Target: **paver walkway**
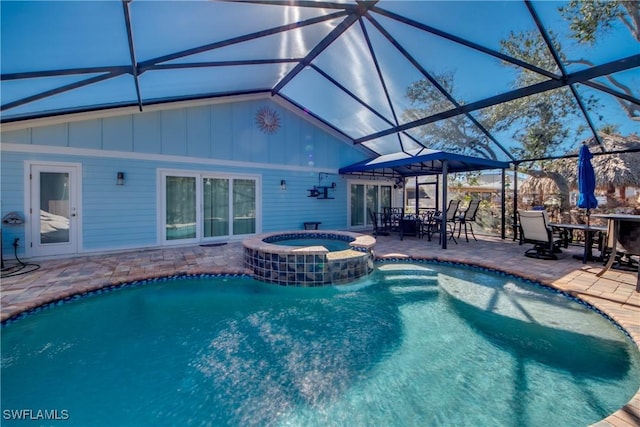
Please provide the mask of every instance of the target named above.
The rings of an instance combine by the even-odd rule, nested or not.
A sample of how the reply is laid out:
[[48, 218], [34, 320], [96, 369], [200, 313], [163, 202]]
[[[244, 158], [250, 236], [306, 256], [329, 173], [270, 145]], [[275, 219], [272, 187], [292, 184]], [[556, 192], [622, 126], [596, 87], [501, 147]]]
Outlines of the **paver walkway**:
[[[640, 293], [635, 292], [636, 274], [612, 269], [601, 277], [595, 276], [603, 267], [597, 263], [584, 264], [571, 256], [580, 253], [580, 248], [574, 247], [564, 250], [558, 261], [546, 261], [523, 257], [526, 247], [509, 240], [478, 236], [479, 241], [461, 241], [457, 244], [450, 241], [447, 250], [442, 250], [437, 241], [407, 237], [401, 241], [397, 235], [378, 237], [375, 249], [377, 258], [402, 258], [433, 259], [468, 263], [505, 271], [555, 287], [580, 298], [601, 309], [627, 330], [636, 344], [640, 347]], [[110, 285], [150, 278], [180, 274], [221, 273], [248, 273], [243, 266], [242, 246], [239, 241], [221, 245], [155, 249], [42, 261], [38, 262], [40, 268], [30, 273], [3, 278], [0, 283], [1, 317], [3, 321], [21, 312], [64, 297]], [[640, 427], [640, 392], [623, 408], [597, 424], [597, 426]]]

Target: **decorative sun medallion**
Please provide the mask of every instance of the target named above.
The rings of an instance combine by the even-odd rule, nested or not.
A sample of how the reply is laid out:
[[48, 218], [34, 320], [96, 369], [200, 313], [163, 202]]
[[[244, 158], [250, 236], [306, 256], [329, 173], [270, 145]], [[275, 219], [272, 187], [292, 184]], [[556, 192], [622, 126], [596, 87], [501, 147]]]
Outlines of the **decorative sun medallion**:
[[275, 110], [271, 108], [267, 107], [262, 107], [257, 111], [256, 118], [256, 123], [260, 129], [262, 131], [267, 134], [273, 134], [277, 132], [280, 127], [280, 118]]

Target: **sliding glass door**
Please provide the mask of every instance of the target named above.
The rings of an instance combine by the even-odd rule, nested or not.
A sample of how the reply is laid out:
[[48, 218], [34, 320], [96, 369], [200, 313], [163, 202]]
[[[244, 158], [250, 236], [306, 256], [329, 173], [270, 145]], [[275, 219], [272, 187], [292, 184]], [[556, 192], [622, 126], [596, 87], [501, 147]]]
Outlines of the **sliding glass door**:
[[368, 212], [379, 212], [379, 185], [366, 184], [366, 203], [367, 215], [365, 215], [365, 223], [368, 225], [372, 225], [372, 221]]
[[195, 239], [196, 235], [196, 178], [190, 177], [168, 176], [166, 180], [166, 203], [165, 207], [166, 221], [166, 240]]
[[229, 199], [229, 179], [215, 178], [203, 178], [203, 185], [204, 208], [203, 229], [203, 235], [205, 238], [212, 237], [225, 236], [229, 235], [229, 214], [230, 210]]
[[256, 229], [256, 206], [255, 202], [256, 188], [255, 180], [245, 179], [233, 179], [233, 235], [254, 234]]
[[256, 233], [258, 204], [257, 177], [214, 176], [209, 174], [180, 174], [167, 172], [162, 174], [163, 184], [164, 240], [183, 243], [203, 241]]
[[383, 185], [375, 183], [352, 183], [349, 188], [350, 190], [350, 227], [364, 227], [372, 225], [368, 212], [380, 212], [386, 207], [391, 208], [392, 188], [390, 185]]
[[351, 184], [350, 188], [351, 192], [350, 221], [350, 225], [353, 227], [358, 226], [363, 226], [365, 223], [365, 199], [364, 184]]

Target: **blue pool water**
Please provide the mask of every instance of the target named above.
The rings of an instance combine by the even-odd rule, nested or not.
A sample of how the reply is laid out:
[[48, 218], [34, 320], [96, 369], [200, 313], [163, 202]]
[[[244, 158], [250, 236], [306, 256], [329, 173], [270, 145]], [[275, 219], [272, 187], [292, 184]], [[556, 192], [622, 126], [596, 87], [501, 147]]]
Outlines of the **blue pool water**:
[[584, 426], [600, 420], [624, 405], [640, 386], [640, 354], [628, 338], [605, 318], [560, 295], [510, 278], [477, 271], [423, 263], [385, 263], [366, 279], [343, 287], [303, 288], [274, 286], [243, 277], [169, 280], [88, 297], [27, 316], [2, 328], [1, 391], [2, 425], [32, 425], [5, 418], [6, 410], [56, 410], [69, 419], [45, 424], [72, 426], [328, 426]]
[[301, 238], [295, 239], [285, 239], [279, 240], [273, 244], [288, 246], [298, 246], [302, 247], [313, 246], [322, 246], [331, 252], [345, 250], [350, 248], [349, 242], [342, 240], [334, 239], [312, 238]]

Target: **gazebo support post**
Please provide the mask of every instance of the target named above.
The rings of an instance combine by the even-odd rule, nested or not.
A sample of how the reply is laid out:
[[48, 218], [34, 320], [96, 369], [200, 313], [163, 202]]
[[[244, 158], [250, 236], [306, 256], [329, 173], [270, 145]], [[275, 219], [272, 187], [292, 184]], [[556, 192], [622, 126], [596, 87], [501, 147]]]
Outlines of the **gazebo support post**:
[[419, 213], [419, 194], [418, 177], [416, 174], [415, 179], [415, 212], [416, 218], [418, 217]]
[[440, 175], [436, 175], [436, 185], [435, 198], [435, 202], [434, 206], [437, 208], [439, 205], [439, 201], [440, 193], [439, 188], [440, 190]]
[[446, 230], [447, 220], [447, 195], [448, 177], [447, 179], [448, 171], [448, 161], [443, 159], [442, 166], [442, 174], [443, 178], [442, 193], [443, 194], [442, 201], [442, 208], [440, 238], [441, 236], [442, 249], [447, 249], [447, 234]]
[[514, 163], [514, 185], [513, 208], [513, 221], [512, 219], [513, 227], [513, 241], [516, 241], [518, 237], [518, 219], [517, 215], [518, 205], [518, 163]]
[[506, 182], [506, 169], [502, 169], [501, 180], [501, 238], [504, 240], [506, 237], [506, 217], [505, 219], [506, 211], [506, 192], [505, 188]]

